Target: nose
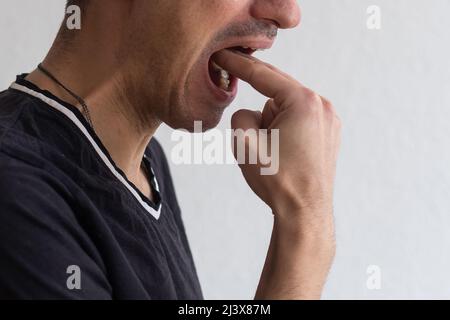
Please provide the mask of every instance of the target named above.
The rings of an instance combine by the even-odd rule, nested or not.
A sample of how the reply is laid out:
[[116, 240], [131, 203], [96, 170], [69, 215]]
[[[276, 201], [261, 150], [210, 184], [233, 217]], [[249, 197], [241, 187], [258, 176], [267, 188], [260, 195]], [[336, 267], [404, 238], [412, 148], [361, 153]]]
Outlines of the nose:
[[259, 20], [268, 20], [276, 24], [279, 28], [284, 29], [294, 28], [300, 24], [301, 18], [301, 11], [299, 6], [296, 0], [254, 0], [251, 9], [251, 13], [253, 17]]

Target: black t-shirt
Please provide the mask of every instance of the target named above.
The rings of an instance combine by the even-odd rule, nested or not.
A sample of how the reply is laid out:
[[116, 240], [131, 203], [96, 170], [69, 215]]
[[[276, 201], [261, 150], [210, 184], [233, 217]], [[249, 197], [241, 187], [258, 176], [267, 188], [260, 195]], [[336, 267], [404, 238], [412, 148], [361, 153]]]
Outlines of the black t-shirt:
[[151, 184], [156, 195], [154, 203], [143, 195], [114, 163], [107, 151], [78, 109], [30, 83], [21, 75], [9, 89], [0, 94], [0, 298], [7, 299], [202, 299], [202, 294], [174, 190], [167, 162], [161, 147], [155, 139], [149, 144], [143, 161], [149, 172]]

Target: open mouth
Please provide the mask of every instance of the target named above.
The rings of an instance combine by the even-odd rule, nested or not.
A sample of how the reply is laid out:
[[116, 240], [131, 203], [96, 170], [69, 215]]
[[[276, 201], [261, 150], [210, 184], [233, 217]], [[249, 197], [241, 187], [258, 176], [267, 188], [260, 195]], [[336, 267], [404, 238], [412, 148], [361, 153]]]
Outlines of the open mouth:
[[[237, 82], [237, 78], [232, 75], [226, 70], [225, 70], [215, 63], [211, 57], [209, 61], [209, 74], [212, 81], [218, 88], [224, 91], [228, 92], [232, 92]], [[231, 47], [224, 50], [232, 50], [239, 51], [245, 54], [251, 55], [259, 49], [247, 47], [243, 47], [237, 46], [239, 47]]]

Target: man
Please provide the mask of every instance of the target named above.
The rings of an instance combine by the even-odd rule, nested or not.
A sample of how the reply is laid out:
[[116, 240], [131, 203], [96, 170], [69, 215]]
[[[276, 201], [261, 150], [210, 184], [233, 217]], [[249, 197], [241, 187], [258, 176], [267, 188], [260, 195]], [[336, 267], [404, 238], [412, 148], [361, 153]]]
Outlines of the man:
[[82, 10], [82, 29], [77, 31], [68, 30], [64, 22], [50, 52], [37, 70], [19, 77], [0, 97], [0, 298], [121, 299], [202, 299], [202, 294], [181, 218], [166, 159], [159, 144], [152, 138], [161, 123], [193, 131], [195, 121], [201, 121], [204, 129], [214, 128], [237, 93], [237, 78], [247, 82], [269, 99], [262, 112], [241, 110], [234, 114], [231, 125], [235, 129], [279, 129], [279, 172], [274, 175], [260, 175], [260, 164], [241, 164], [243, 175], [254, 192], [272, 209], [274, 216], [273, 234], [266, 262], [256, 294], [257, 299], [319, 299], [334, 255], [333, 200], [333, 184], [339, 144], [340, 123], [330, 103], [286, 74], [249, 55], [256, 49], [271, 48], [278, 29], [293, 28], [299, 24], [300, 12], [295, 0], [189, 0], [127, 0], [73, 0], [68, 5], [78, 5]]

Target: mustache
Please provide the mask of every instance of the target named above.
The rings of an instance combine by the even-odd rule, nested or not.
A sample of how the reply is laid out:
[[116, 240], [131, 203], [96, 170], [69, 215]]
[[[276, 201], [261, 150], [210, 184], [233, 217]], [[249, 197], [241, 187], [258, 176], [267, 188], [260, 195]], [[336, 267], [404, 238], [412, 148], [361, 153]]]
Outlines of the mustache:
[[278, 27], [271, 23], [259, 20], [254, 20], [243, 23], [236, 23], [229, 26], [225, 29], [219, 32], [215, 38], [215, 42], [220, 42], [225, 40], [229, 38], [237, 37], [256, 36], [264, 36], [270, 39], [276, 38], [278, 33]]

